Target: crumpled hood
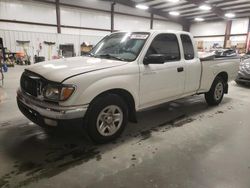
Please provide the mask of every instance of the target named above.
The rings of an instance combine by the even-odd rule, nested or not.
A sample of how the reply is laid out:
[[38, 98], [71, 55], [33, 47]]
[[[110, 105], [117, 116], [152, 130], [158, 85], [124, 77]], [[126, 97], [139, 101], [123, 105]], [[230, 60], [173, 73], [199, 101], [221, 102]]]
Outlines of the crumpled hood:
[[29, 66], [26, 70], [31, 71], [40, 75], [48, 80], [57, 82], [61, 82], [67, 78], [76, 75], [94, 71], [123, 65], [129, 63], [127, 62], [120, 61], [108, 59], [103, 59], [91, 57], [74, 57], [72, 58], [68, 58], [55, 60], [44, 62]]

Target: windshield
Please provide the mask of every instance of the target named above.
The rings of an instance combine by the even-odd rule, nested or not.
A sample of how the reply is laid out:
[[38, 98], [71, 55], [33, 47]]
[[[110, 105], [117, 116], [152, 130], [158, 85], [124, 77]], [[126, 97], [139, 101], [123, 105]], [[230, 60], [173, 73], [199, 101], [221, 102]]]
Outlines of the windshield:
[[113, 59], [124, 61], [132, 61], [136, 59], [140, 52], [145, 42], [149, 35], [149, 33], [141, 32], [122, 32], [120, 33], [115, 33], [108, 36], [107, 36], [97, 44], [89, 54], [91, 56], [100, 58]]

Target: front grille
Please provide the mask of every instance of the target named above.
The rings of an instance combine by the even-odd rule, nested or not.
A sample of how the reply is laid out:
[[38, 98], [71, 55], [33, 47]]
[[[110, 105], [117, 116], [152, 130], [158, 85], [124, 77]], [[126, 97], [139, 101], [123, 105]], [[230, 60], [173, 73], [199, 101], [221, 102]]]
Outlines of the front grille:
[[38, 97], [36, 96], [41, 95], [41, 92], [43, 84], [42, 78], [34, 74], [30, 73], [26, 71], [22, 74], [20, 83], [22, 90], [23, 91], [35, 97]]

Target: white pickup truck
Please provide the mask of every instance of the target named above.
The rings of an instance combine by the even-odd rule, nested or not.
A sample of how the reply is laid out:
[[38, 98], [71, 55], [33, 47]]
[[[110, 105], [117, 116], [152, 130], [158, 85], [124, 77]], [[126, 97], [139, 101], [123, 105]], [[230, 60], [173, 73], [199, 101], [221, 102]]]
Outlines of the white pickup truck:
[[81, 57], [77, 57], [50, 61], [29, 66], [24, 72], [21, 77], [20, 88], [17, 92], [17, 101], [19, 108], [25, 116], [37, 124], [43, 127], [59, 127], [64, 124], [77, 123], [82, 123], [88, 134], [95, 142], [100, 143], [107, 142], [116, 138], [121, 134], [128, 121], [136, 122], [136, 112], [144, 109], [181, 98], [197, 94], [205, 94], [205, 99], [209, 105], [218, 105], [222, 100], [224, 93], [228, 93], [228, 81], [236, 79], [240, 60], [238, 58], [220, 59], [201, 61], [198, 57], [192, 36], [188, 32], [178, 31], [141, 31], [139, 32], [118, 32], [110, 34], [100, 41], [88, 55]]

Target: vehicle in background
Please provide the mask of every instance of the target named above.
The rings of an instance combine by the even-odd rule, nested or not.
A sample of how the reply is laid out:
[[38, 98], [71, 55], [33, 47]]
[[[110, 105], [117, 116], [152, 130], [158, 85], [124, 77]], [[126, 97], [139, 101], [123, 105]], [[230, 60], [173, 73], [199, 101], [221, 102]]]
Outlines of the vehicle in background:
[[245, 56], [240, 63], [240, 67], [239, 70], [238, 75], [235, 81], [236, 81], [237, 84], [250, 84], [250, 57]]
[[244, 59], [249, 59], [250, 57], [250, 51], [248, 52], [241, 57], [241, 61], [246, 60]]
[[224, 57], [233, 57], [237, 56], [237, 52], [233, 49], [219, 49], [214, 52], [215, 53], [215, 57], [217, 58]]
[[91, 138], [98, 143], [102, 143], [110, 141], [118, 137], [124, 129], [128, 121], [137, 122], [136, 116], [136, 112], [164, 103], [185, 97], [197, 94], [204, 94], [206, 100], [209, 105], [218, 105], [222, 100], [225, 93], [228, 93], [228, 82], [235, 79], [237, 75], [240, 59], [231, 57], [225, 58], [202, 60], [198, 57], [193, 38], [188, 32], [180, 31], [150, 31], [141, 32], [119, 32], [113, 33], [107, 36], [97, 44], [89, 54], [83, 57], [68, 58], [39, 63], [28, 67], [21, 76], [21, 86], [17, 93], [17, 101], [19, 108], [24, 115], [32, 121], [43, 127], [59, 127], [64, 124], [70, 124], [78, 122], [82, 124]]

